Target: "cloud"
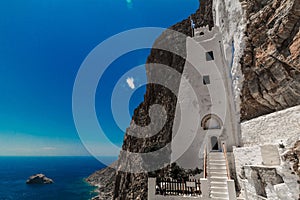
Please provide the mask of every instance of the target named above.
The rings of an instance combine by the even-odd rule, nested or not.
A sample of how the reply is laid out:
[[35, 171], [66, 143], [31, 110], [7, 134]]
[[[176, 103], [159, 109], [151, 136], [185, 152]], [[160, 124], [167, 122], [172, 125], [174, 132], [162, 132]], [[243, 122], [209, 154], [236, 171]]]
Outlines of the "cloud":
[[132, 9], [133, 8], [133, 4], [132, 0], [126, 0], [127, 5], [128, 9]]
[[131, 89], [135, 89], [134, 78], [130, 77], [129, 76], [126, 80], [126, 81], [128, 85]]

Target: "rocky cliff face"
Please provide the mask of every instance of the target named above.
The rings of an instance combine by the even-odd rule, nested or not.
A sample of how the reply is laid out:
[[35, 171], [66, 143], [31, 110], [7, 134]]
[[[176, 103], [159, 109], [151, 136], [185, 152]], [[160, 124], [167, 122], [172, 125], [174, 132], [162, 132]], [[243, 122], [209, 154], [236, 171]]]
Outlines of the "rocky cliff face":
[[269, 113], [296, 105], [300, 104], [300, 56], [299, 52], [300, 46], [300, 33], [299, 29], [300, 21], [300, 4], [299, 0], [265, 0], [261, 1], [255, 0], [247, 0], [242, 3], [246, 13], [247, 23], [245, 38], [245, 46], [243, 58], [240, 60], [242, 72], [244, 76], [244, 82], [241, 94], [241, 120], [247, 120]]
[[97, 187], [97, 189], [96, 191], [99, 195], [93, 198], [92, 200], [105, 200], [112, 199], [113, 197], [113, 193], [115, 185], [116, 170], [113, 168], [108, 167], [106, 168], [101, 170], [94, 173], [87, 178], [86, 177], [86, 181], [93, 185]]

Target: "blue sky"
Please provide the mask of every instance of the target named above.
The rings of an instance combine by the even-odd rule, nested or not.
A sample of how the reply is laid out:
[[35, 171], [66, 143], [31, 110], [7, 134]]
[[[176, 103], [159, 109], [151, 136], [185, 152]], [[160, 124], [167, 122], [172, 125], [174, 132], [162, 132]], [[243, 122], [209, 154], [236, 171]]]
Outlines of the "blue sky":
[[[88, 155], [79, 138], [73, 121], [72, 110], [72, 91], [75, 78], [81, 64], [90, 51], [101, 42], [117, 33], [130, 29], [148, 26], [167, 27], [187, 17], [198, 8], [198, 0], [82, 0], [2, 0], [0, 4], [0, 89], [1, 93], [0, 100], [0, 155]], [[144, 64], [150, 49], [144, 49], [127, 54], [121, 57], [112, 64], [102, 80], [103, 85], [99, 85], [96, 96], [96, 108], [99, 119], [105, 119], [99, 123], [104, 124], [105, 133], [113, 143], [120, 146], [125, 132], [117, 127], [111, 114], [110, 105], [111, 92], [115, 84], [125, 72], [138, 65]], [[137, 90], [132, 97], [128, 108], [131, 112], [143, 99], [145, 88], [143, 87]], [[109, 144], [93, 144], [97, 146], [101, 145], [102, 149], [99, 155], [114, 155], [118, 153], [110, 151]], [[146, 76], [142, 73], [133, 77], [135, 89], [141, 83], [145, 81]], [[124, 80], [123, 92], [129, 92], [133, 87]], [[131, 118], [123, 118], [121, 124], [129, 124]]]

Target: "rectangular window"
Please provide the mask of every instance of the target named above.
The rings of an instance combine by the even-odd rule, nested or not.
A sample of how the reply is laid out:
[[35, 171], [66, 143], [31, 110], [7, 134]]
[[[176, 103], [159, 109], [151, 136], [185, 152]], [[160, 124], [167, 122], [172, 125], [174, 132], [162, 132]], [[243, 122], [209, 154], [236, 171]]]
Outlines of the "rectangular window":
[[214, 60], [214, 55], [213, 51], [208, 51], [210, 52], [206, 52], [206, 61], [210, 61]]
[[203, 84], [206, 85], [210, 84], [210, 77], [208, 75], [204, 75], [206, 76], [203, 76]]

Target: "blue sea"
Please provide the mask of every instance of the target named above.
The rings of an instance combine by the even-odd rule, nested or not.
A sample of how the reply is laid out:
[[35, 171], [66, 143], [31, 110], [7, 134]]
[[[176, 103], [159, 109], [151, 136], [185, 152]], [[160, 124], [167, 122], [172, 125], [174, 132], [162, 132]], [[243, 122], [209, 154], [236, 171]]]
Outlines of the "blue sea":
[[[86, 183], [83, 178], [85, 178], [94, 172], [104, 167], [99, 161], [92, 157], [0, 157], [0, 200], [87, 200], [96, 195], [94, 192], [95, 188]], [[27, 185], [26, 181], [28, 177], [37, 173], [42, 173], [54, 180], [55, 184], [45, 185]], [[116, 158], [111, 157], [107, 157], [108, 160], [112, 161]]]

